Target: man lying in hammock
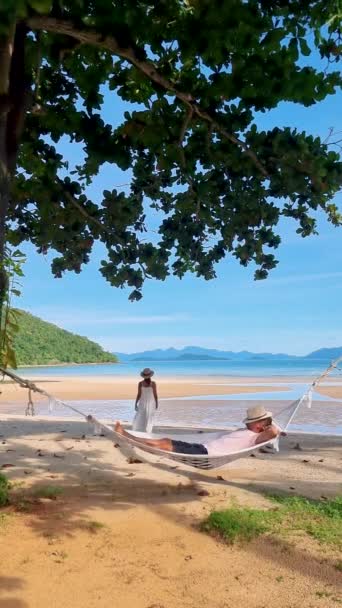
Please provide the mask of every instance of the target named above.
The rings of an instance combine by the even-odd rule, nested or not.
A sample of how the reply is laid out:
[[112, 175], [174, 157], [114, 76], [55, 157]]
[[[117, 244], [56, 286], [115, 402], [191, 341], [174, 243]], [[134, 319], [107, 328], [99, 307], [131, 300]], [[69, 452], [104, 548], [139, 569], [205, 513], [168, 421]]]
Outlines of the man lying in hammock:
[[280, 429], [272, 423], [272, 412], [266, 410], [261, 406], [252, 407], [247, 410], [247, 416], [244, 421], [246, 428], [223, 434], [208, 441], [204, 444], [184, 442], [168, 438], [154, 439], [147, 439], [138, 437], [124, 430], [120, 422], [116, 423], [115, 430], [120, 434], [135, 441], [161, 450], [183, 454], [200, 455], [219, 456], [240, 451], [276, 438], [280, 433]]

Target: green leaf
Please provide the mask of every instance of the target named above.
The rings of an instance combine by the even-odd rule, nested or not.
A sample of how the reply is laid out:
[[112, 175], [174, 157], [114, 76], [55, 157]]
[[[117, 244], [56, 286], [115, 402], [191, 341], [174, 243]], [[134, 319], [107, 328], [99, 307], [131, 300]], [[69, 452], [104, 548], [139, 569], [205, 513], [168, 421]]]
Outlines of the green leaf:
[[308, 56], [311, 54], [311, 50], [307, 43], [307, 41], [303, 38], [299, 38], [299, 41], [301, 52], [304, 56]]
[[289, 51], [293, 60], [294, 61], [298, 61], [299, 56], [298, 47], [298, 39], [296, 38], [292, 38], [289, 44]]
[[281, 28], [275, 28], [266, 34], [264, 38], [261, 41], [261, 45], [265, 46], [276, 47], [283, 39], [285, 35], [284, 30]]
[[47, 14], [51, 11], [52, 7], [52, 0], [28, 0], [28, 3], [31, 8], [37, 12], [43, 14]]
[[16, 369], [17, 365], [15, 352], [13, 348], [10, 346], [8, 344], [5, 350], [4, 357], [5, 367], [9, 367], [13, 369]]

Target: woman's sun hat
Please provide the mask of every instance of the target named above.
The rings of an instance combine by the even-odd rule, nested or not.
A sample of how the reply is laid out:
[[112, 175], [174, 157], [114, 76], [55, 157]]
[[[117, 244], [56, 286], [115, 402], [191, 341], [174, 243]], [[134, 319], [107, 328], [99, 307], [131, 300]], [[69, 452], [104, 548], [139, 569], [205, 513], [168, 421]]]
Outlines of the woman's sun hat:
[[243, 421], [245, 424], [260, 421], [267, 418], [271, 418], [272, 416], [272, 412], [268, 411], [262, 406], [258, 405], [260, 406], [256, 406], [248, 408], [247, 412], [247, 416]]
[[154, 375], [154, 371], [153, 370], [149, 368], [146, 368], [142, 370], [140, 374], [143, 378], [148, 378], [153, 376]]

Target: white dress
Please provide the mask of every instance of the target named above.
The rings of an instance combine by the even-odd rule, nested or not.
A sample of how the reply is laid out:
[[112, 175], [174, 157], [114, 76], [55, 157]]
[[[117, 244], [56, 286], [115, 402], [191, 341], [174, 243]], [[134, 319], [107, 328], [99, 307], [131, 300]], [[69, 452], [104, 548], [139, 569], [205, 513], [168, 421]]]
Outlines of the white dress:
[[154, 395], [152, 386], [147, 386], [141, 385], [141, 396], [138, 405], [138, 409], [136, 413], [133, 421], [132, 430], [137, 431], [151, 433], [153, 426], [153, 420], [156, 409], [156, 403]]

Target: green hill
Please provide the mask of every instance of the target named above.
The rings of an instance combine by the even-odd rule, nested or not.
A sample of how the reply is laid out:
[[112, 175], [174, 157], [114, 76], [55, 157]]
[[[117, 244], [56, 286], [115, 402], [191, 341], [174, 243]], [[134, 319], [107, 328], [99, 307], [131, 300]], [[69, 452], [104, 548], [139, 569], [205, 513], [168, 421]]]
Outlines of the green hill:
[[18, 365], [37, 365], [65, 363], [91, 363], [118, 362], [117, 357], [103, 350], [100, 345], [84, 337], [71, 333], [26, 312], [21, 310], [17, 310], [19, 325], [19, 331], [15, 339], [15, 348]]

